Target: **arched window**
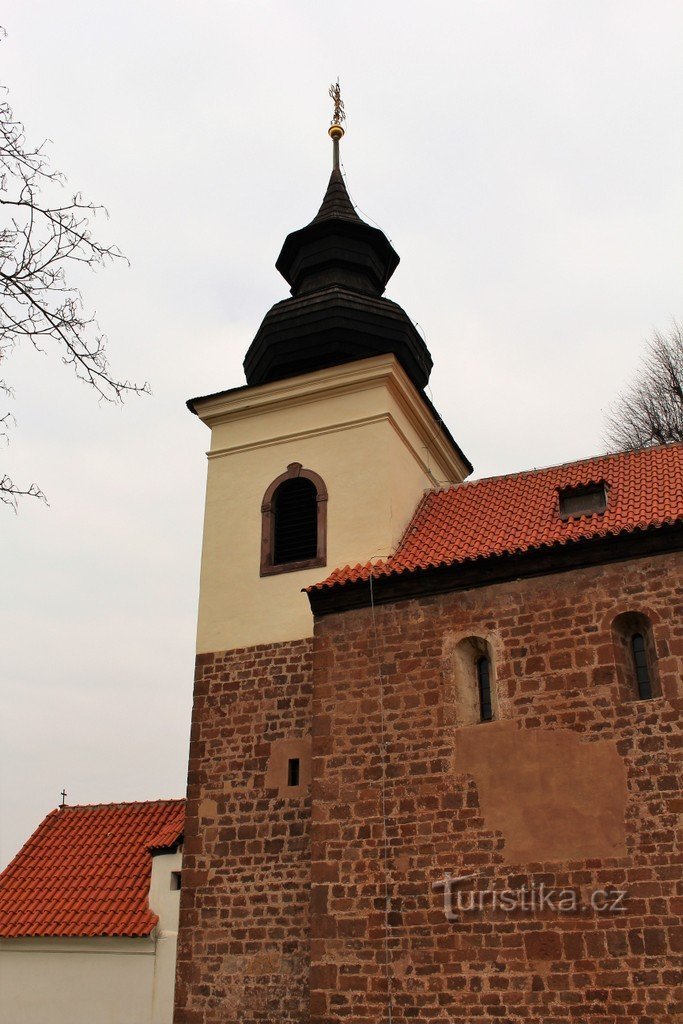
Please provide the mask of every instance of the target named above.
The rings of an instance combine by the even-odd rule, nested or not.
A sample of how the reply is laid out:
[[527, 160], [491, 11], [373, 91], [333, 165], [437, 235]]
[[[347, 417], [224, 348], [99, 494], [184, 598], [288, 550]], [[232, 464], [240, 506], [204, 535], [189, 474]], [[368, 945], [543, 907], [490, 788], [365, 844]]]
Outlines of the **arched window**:
[[453, 722], [457, 727], [492, 721], [498, 716], [498, 702], [496, 688], [495, 663], [491, 646], [485, 638], [477, 636], [466, 636], [449, 645], [449, 656], [452, 664], [451, 685], [451, 695], [447, 699], [450, 705]]
[[641, 612], [625, 612], [617, 616], [612, 623], [617, 676], [626, 698], [647, 700], [659, 695], [656, 650], [650, 619]]
[[283, 474], [274, 480], [266, 491], [261, 505], [262, 520], [261, 576], [322, 566], [326, 565], [326, 522], [327, 490], [321, 478], [311, 470], [303, 469], [300, 463], [291, 463]]
[[490, 662], [487, 656], [483, 656], [478, 659], [476, 664], [479, 699], [480, 717], [481, 721], [491, 721], [493, 717], [490, 670]]

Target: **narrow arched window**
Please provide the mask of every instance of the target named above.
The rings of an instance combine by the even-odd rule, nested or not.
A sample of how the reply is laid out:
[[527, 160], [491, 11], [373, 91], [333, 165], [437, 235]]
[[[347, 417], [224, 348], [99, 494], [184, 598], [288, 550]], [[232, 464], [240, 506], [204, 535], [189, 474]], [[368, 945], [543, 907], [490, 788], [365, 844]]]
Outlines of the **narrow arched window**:
[[661, 684], [658, 661], [658, 647], [652, 613], [639, 609], [619, 613], [612, 621], [613, 646], [616, 674], [623, 700], [645, 700], [657, 698], [661, 695]]
[[635, 633], [631, 638], [631, 649], [633, 655], [638, 693], [640, 699], [650, 699], [652, 696], [652, 688], [648, 663], [646, 644], [644, 636], [639, 633]]
[[479, 697], [480, 715], [481, 721], [492, 721], [493, 715], [491, 689], [490, 664], [488, 657], [482, 656], [477, 661], [476, 666]]
[[452, 720], [457, 727], [492, 721], [500, 717], [496, 684], [496, 662], [491, 644], [484, 637], [473, 635], [460, 638], [451, 645], [448, 641], [446, 648], [452, 659], [451, 688], [448, 700], [452, 702]]
[[326, 565], [326, 522], [327, 492], [323, 479], [311, 470], [304, 469], [300, 463], [291, 463], [285, 472], [275, 479], [266, 490], [261, 507], [262, 519], [261, 576]]

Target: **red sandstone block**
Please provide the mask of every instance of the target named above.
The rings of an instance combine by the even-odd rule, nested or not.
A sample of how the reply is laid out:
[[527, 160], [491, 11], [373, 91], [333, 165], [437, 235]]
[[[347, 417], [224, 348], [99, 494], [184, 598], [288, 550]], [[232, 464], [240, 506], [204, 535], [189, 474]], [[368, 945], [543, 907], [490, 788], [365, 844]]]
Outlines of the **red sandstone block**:
[[316, 991], [310, 993], [310, 1006], [312, 1014], [322, 1016], [326, 1014], [328, 1009], [328, 998], [325, 992]]
[[328, 990], [337, 988], [337, 966], [332, 964], [320, 964], [311, 966], [310, 975], [310, 984], [312, 990]]
[[665, 954], [667, 950], [666, 932], [662, 929], [652, 928], [645, 928], [643, 934], [645, 953], [648, 955], [658, 955]]
[[337, 882], [339, 879], [339, 866], [337, 862], [333, 861], [316, 861], [311, 864], [311, 882]]
[[540, 931], [538, 932], [527, 932], [524, 936], [524, 942], [527, 959], [532, 960], [536, 959], [555, 960], [559, 960], [562, 955], [562, 941], [559, 932]]
[[310, 924], [312, 938], [317, 939], [333, 938], [337, 936], [338, 932], [337, 918], [328, 914], [315, 914], [312, 918]]
[[368, 931], [368, 922], [366, 918], [338, 918], [338, 934], [341, 936], [357, 938], [365, 936]]
[[585, 953], [583, 937], [579, 932], [564, 934], [562, 938], [563, 950], [564, 957], [568, 960], [575, 960], [583, 958]]

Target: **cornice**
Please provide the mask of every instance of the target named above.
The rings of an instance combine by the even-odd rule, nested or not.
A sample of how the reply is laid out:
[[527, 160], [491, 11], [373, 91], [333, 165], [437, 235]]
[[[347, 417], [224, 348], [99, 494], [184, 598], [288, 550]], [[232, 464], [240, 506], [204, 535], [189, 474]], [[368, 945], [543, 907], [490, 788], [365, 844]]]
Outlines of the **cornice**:
[[237, 419], [242, 419], [276, 409], [286, 409], [330, 397], [336, 394], [367, 390], [391, 375], [398, 363], [393, 355], [383, 355], [324, 369], [308, 374], [251, 387], [242, 387], [212, 395], [191, 400], [188, 406], [210, 427]]
[[[448, 482], [464, 479], [471, 471], [471, 466], [427, 399], [416, 389], [394, 355], [378, 356], [255, 387], [244, 387], [192, 400], [187, 405], [210, 428], [278, 411], [283, 411], [330, 399], [337, 396], [368, 391], [383, 385], [394, 399], [417, 433], [424, 438], [427, 451], [443, 468]], [[286, 437], [329, 432], [351, 426], [350, 422]], [[430, 474], [439, 483], [443, 483], [428, 459], [420, 455]], [[222, 448], [210, 452], [211, 457], [228, 453], [232, 449]], [[257, 448], [283, 438], [255, 442], [252, 446]]]
[[417, 451], [390, 411], [378, 414], [344, 421], [324, 427], [286, 433], [247, 443], [212, 449], [207, 452], [207, 458], [211, 460], [246, 452], [275, 446], [292, 441], [296, 442], [314, 437], [319, 437], [384, 422], [389, 425], [435, 487], [441, 486], [442, 481], [434, 475], [433, 469], [425, 459], [423, 452]]

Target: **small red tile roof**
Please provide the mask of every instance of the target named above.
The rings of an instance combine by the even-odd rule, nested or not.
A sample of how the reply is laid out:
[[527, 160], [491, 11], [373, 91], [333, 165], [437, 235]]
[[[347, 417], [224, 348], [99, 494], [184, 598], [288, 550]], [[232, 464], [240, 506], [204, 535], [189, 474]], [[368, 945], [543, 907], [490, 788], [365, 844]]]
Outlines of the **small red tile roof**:
[[[330, 588], [381, 576], [388, 576], [493, 557], [568, 545], [581, 540], [614, 536], [663, 526], [683, 521], [683, 442], [596, 457], [537, 470], [471, 481], [425, 494], [394, 554], [384, 561], [340, 568], [307, 590]], [[563, 520], [559, 511], [559, 491], [604, 482], [608, 493], [606, 511]]]
[[159, 919], [150, 909], [148, 901], [152, 864], [151, 849], [172, 848], [182, 838], [185, 802], [181, 799], [143, 802], [62, 807], [49, 814], [0, 876], [0, 937], [47, 936], [142, 936], [150, 934]]

